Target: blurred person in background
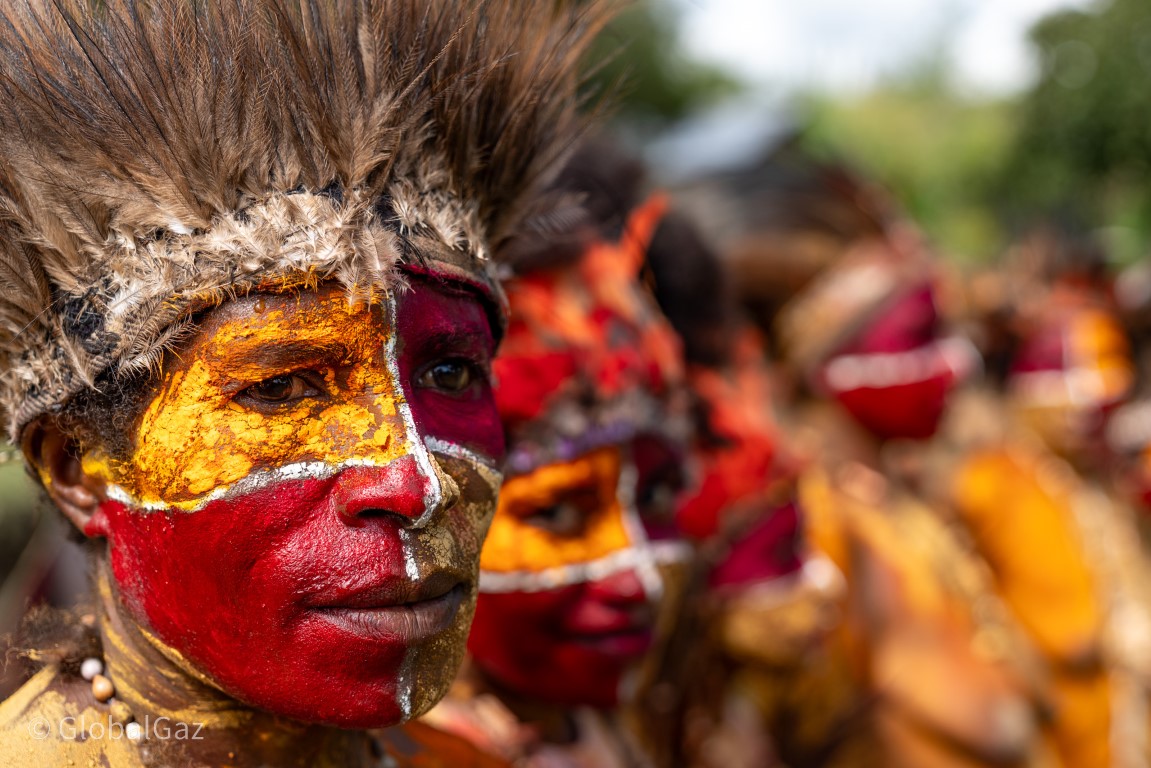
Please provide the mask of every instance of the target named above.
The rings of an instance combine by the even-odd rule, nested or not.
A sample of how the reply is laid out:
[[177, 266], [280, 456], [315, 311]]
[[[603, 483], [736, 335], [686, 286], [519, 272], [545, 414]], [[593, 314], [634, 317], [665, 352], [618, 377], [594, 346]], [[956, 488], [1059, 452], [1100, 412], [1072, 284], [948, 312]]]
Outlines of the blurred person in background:
[[647, 253], [657, 299], [682, 339], [695, 421], [695, 475], [677, 502], [677, 526], [700, 545], [702, 553], [683, 621], [676, 633], [666, 679], [684, 692], [682, 757], [677, 764], [731, 768], [771, 765], [813, 765], [835, 749], [851, 707], [841, 699], [846, 692], [835, 684], [834, 657], [826, 653], [824, 638], [839, 620], [837, 605], [843, 586], [841, 574], [827, 558], [811, 553], [804, 543], [802, 512], [796, 499], [794, 464], [779, 434], [772, 408], [771, 383], [760, 336], [739, 311], [723, 263], [685, 216], [671, 213], [662, 222]]
[[970, 346], [944, 336], [937, 303], [936, 270], [916, 232], [890, 212], [884, 198], [841, 167], [815, 163], [786, 143], [759, 166], [719, 182], [744, 219], [723, 244], [744, 301], [773, 340], [783, 375], [793, 386], [790, 408], [792, 440], [813, 459], [799, 480], [799, 494], [812, 547], [832, 560], [846, 578], [845, 621], [830, 643], [844, 661], [842, 684], [855, 690], [855, 739], [877, 741], [878, 756], [863, 754], [854, 764], [916, 767], [995, 765], [1034, 766], [1049, 764], [1037, 736], [1043, 705], [1030, 652], [995, 593], [985, 564], [949, 526], [937, 497], [929, 491], [921, 458], [949, 404], [953, 385], [973, 361]]
[[480, 595], [465, 668], [446, 698], [425, 720], [468, 739], [485, 751], [524, 766], [647, 766], [666, 750], [653, 741], [670, 737], [666, 720], [653, 732], [640, 728], [629, 710], [648, 686], [676, 620], [689, 567], [690, 550], [675, 528], [673, 500], [681, 482], [688, 427], [680, 342], [641, 281], [645, 249], [666, 205], [662, 198], [640, 199], [640, 170], [600, 142], [590, 142], [570, 161], [557, 187], [570, 194], [570, 209], [523, 231], [504, 282], [512, 317], [501, 353], [493, 364], [497, 400], [507, 439], [506, 475], [481, 560]]
[[996, 588], [1046, 662], [1052, 698], [1051, 740], [1064, 766], [1147, 766], [1147, 674], [1151, 657], [1151, 578], [1134, 513], [1116, 486], [1116, 452], [1106, 438], [1111, 414], [1131, 395], [1135, 372], [1129, 342], [1118, 316], [1100, 249], [1044, 226], [1020, 242], [1001, 276], [996, 302], [975, 296], [975, 303], [1001, 330], [986, 336], [1008, 340], [998, 358], [1002, 400], [970, 404], [949, 435], [961, 450], [952, 483], [953, 506], [994, 574]]
[[1107, 422], [1107, 449], [1118, 461], [1115, 470], [1116, 490], [1140, 512], [1138, 518], [1145, 550], [1151, 546], [1151, 263], [1145, 260], [1126, 268], [1116, 277], [1114, 294], [1120, 317], [1131, 343], [1135, 382], [1130, 399], [1114, 409]]

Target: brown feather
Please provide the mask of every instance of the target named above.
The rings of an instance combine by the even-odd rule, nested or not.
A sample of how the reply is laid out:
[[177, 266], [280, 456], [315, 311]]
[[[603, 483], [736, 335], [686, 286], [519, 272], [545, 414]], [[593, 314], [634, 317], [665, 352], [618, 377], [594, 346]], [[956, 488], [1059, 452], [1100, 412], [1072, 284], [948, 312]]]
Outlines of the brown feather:
[[[396, 279], [394, 263], [405, 258], [441, 260], [492, 283], [486, 262], [524, 222], [549, 204], [543, 188], [581, 132], [578, 60], [609, 15], [608, 0], [577, 3], [536, 0], [13, 0], [0, 11], [0, 393], [13, 433], [36, 414], [62, 403], [107, 370], [151, 365], [182, 331], [181, 319], [220, 297], [266, 284], [296, 270], [343, 281], [355, 301]], [[317, 232], [327, 249], [312, 248], [292, 233]]]

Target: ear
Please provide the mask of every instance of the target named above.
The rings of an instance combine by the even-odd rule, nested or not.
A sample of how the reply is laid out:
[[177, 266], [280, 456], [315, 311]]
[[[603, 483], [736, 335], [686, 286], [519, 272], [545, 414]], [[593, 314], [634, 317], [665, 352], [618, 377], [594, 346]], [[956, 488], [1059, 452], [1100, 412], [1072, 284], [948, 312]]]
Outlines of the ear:
[[80, 449], [76, 441], [62, 430], [54, 419], [42, 417], [25, 428], [22, 440], [23, 453], [40, 479], [52, 501], [72, 524], [89, 537], [107, 535], [106, 519], [100, 508], [106, 497], [104, 482], [96, 477], [85, 473], [82, 467]]

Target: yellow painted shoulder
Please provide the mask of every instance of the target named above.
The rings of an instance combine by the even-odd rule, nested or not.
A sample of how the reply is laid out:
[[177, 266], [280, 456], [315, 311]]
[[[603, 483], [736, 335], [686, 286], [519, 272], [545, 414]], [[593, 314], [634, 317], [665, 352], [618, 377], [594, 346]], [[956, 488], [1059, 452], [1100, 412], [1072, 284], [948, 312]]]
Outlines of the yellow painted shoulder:
[[0, 704], [0, 766], [7, 768], [41, 768], [45, 766], [75, 766], [79, 768], [144, 768], [136, 744], [127, 738], [122, 726], [114, 727], [105, 708], [88, 705], [69, 695], [56, 667], [47, 667], [39, 672], [7, 700]]

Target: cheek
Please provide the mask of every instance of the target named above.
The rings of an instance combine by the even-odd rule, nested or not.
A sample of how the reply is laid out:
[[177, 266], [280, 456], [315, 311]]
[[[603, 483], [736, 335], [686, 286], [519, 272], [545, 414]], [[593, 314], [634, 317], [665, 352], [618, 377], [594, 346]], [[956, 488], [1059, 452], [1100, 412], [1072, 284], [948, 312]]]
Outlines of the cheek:
[[420, 432], [424, 436], [452, 444], [469, 447], [494, 461], [499, 461], [505, 454], [504, 431], [490, 386], [486, 386], [473, 397], [463, 400], [424, 390], [416, 390], [410, 399], [413, 417]]
[[574, 585], [560, 589], [526, 593], [480, 594], [467, 646], [475, 663], [494, 679], [522, 696], [565, 704], [610, 707], [618, 703], [621, 680], [633, 665], [632, 660], [613, 657], [597, 652], [570, 636], [567, 625], [571, 616], [588, 611], [587, 585]]
[[[335, 481], [331, 479], [286, 483], [234, 499], [218, 500], [192, 514], [175, 510], [141, 513], [114, 502], [104, 505], [112, 571], [125, 606], [157, 638], [230, 695], [251, 706], [303, 721], [358, 728], [391, 725], [406, 717], [412, 690], [403, 688], [401, 672], [413, 649], [401, 639], [383, 640], [349, 633], [319, 619], [308, 607], [310, 598], [364, 583], [382, 583], [405, 573], [405, 545], [394, 526], [347, 527], [330, 509], [327, 496]], [[429, 671], [451, 665], [446, 653], [428, 662]], [[465, 626], [456, 628], [455, 651], [462, 650]]]
[[563, 643], [562, 632], [563, 617], [578, 597], [577, 588], [569, 587], [561, 590], [527, 593], [479, 594], [467, 648], [477, 664], [495, 679], [516, 691], [533, 692], [538, 681], [556, 675]]

